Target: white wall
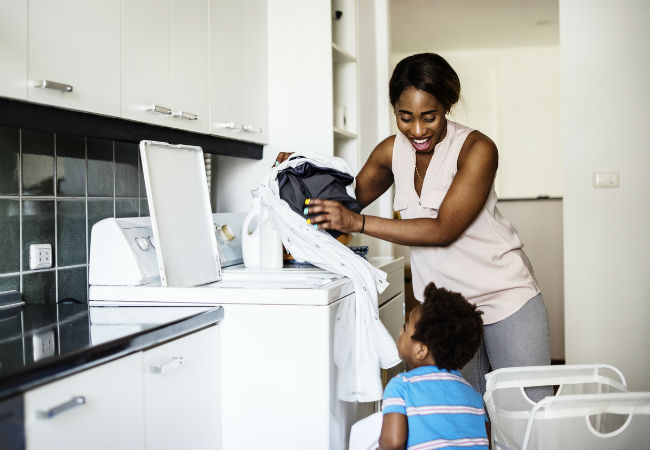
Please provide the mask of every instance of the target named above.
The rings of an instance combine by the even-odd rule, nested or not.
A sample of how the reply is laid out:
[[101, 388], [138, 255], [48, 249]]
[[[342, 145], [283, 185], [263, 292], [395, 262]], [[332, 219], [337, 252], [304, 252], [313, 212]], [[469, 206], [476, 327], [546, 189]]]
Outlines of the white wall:
[[265, 146], [263, 159], [259, 161], [223, 156], [214, 157], [213, 172], [217, 211], [247, 211], [251, 204], [250, 190], [258, 186], [279, 152], [290, 152], [319, 153], [332, 156], [333, 149], [332, 116], [331, 24], [329, 19], [331, 15], [329, 2], [293, 0], [268, 0], [268, 84], [269, 106], [269, 145]]
[[[358, 33], [359, 107], [361, 132], [359, 136], [360, 154], [360, 162], [362, 166], [376, 145], [391, 134], [390, 120], [392, 115], [389, 107], [388, 84], [390, 73], [389, 7], [388, 0], [360, 0], [358, 15], [359, 20]], [[368, 245], [370, 256], [393, 256], [393, 244], [365, 235], [357, 236], [352, 245]], [[363, 211], [367, 214], [391, 218], [393, 213], [392, 206], [392, 190], [390, 190]]]
[[[566, 363], [605, 362], [619, 367], [627, 378], [630, 389], [650, 390], [650, 73], [650, 1], [644, 0], [560, 0], [560, 22], [562, 81], [562, 106], [565, 173], [564, 215]], [[615, 171], [620, 173], [620, 188], [598, 189], [592, 187], [592, 174], [598, 171]]]
[[[499, 198], [534, 198], [538, 196], [562, 196], [563, 190], [560, 103], [560, 68], [559, 47], [551, 46], [495, 48], [454, 50], [435, 50], [453, 66], [461, 79], [461, 100], [452, 110], [452, 119], [479, 130], [493, 139], [499, 150], [499, 166], [495, 186]], [[392, 67], [407, 54], [393, 54]]]

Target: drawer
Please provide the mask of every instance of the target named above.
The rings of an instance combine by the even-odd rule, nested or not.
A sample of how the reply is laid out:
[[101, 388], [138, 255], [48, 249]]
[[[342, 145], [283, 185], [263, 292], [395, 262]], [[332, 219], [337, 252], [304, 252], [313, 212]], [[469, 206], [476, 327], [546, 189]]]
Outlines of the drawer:
[[380, 307], [396, 295], [404, 291], [404, 271], [403, 267], [399, 269], [394, 271], [387, 274], [387, 281], [389, 285], [382, 294], [379, 294], [378, 299], [378, 305]]

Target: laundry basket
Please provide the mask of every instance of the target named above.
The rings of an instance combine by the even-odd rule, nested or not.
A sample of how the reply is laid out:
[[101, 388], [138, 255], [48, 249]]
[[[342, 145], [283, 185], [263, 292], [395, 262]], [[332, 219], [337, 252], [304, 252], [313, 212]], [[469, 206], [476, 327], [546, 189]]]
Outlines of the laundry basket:
[[[533, 366], [498, 369], [486, 375], [486, 392], [484, 398], [487, 411], [491, 421], [493, 448], [507, 450], [523, 448], [526, 428], [536, 403], [526, 395], [525, 388], [539, 386], [553, 386], [556, 391], [554, 398], [566, 396], [593, 394], [620, 393], [627, 390], [625, 378], [621, 372], [613, 366], [604, 364], [581, 365]], [[600, 422], [594, 426], [600, 427]]]

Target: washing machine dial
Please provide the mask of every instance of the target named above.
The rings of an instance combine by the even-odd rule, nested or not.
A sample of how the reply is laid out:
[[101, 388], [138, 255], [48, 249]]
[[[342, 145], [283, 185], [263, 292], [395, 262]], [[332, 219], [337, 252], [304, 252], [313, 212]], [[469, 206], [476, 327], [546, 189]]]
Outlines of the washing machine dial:
[[148, 250], [149, 246], [149, 242], [147, 238], [142, 236], [140, 236], [135, 238], [135, 240], [139, 248], [144, 251]]
[[218, 228], [218, 232], [220, 237], [223, 241], [231, 241], [235, 239], [235, 236], [230, 228], [226, 223]]

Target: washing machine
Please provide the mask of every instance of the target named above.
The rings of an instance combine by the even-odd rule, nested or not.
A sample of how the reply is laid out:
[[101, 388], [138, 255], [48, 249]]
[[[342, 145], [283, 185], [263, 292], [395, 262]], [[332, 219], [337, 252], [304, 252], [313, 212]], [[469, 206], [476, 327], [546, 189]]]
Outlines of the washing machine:
[[[218, 304], [225, 308], [220, 348], [222, 373], [222, 449], [346, 449], [351, 424], [377, 410], [377, 403], [357, 403], [341, 401], [337, 395], [337, 367], [334, 361], [335, 324], [337, 311], [342, 304], [355, 301], [353, 283], [348, 279], [312, 266], [293, 266], [280, 269], [251, 269], [241, 265], [241, 225], [246, 213], [213, 214], [214, 230], [221, 257], [221, 277], [219, 281], [191, 287], [162, 286], [160, 278], [153, 231], [150, 218], [108, 218], [96, 224], [92, 229], [89, 275], [89, 301], [93, 323], [119, 322], [133, 315], [136, 307], [141, 318], [147, 308], [176, 307], [208, 308]], [[395, 338], [403, 321], [403, 259], [370, 258], [376, 266], [387, 272], [390, 285], [380, 296], [380, 316]]]

